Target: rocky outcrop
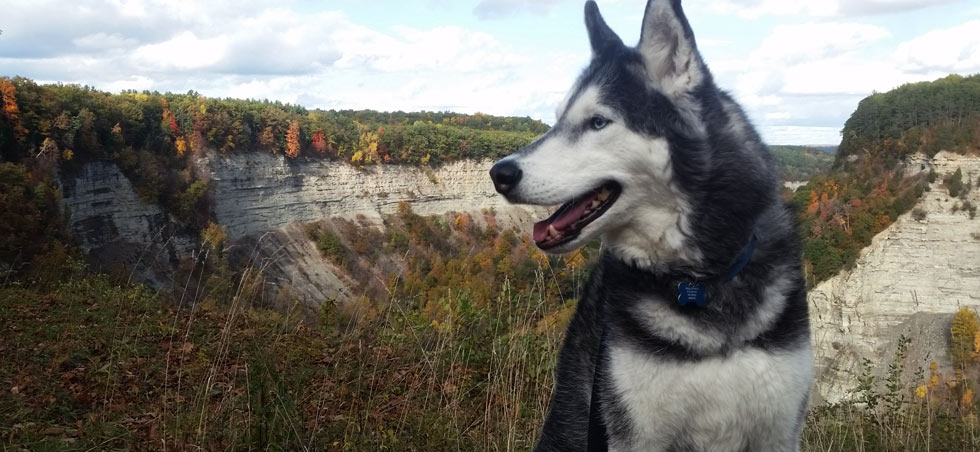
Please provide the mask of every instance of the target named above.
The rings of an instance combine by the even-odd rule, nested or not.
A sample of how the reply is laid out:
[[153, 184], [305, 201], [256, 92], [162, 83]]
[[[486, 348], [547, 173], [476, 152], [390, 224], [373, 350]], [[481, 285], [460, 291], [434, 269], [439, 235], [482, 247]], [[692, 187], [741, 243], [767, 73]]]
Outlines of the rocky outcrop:
[[980, 305], [980, 215], [974, 220], [964, 211], [952, 212], [959, 199], [951, 199], [941, 180], [961, 168], [964, 178], [975, 182], [966, 199], [975, 205], [980, 205], [980, 192], [976, 182], [980, 176], [980, 157], [941, 152], [931, 159], [919, 155], [909, 161], [906, 168], [908, 175], [933, 169], [939, 177], [915, 208], [925, 212], [925, 218], [917, 219], [912, 212], [903, 215], [892, 225], [874, 238], [871, 245], [863, 250], [853, 270], [844, 272], [812, 289], [809, 296], [814, 345], [818, 370], [816, 393], [820, 401], [834, 402], [846, 399], [856, 383], [863, 359], [870, 359], [876, 368], [886, 368], [893, 356], [897, 339], [901, 334], [912, 338], [908, 366], [928, 368], [929, 361], [946, 362], [950, 318], [960, 307]]

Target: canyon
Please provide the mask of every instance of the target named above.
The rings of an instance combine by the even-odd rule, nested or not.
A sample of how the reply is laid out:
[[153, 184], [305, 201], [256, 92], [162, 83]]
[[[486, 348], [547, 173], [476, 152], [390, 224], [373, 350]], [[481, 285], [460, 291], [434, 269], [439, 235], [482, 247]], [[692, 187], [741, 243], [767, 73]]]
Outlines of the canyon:
[[[287, 158], [255, 152], [223, 156], [210, 154], [197, 158], [196, 167], [211, 189], [214, 219], [227, 231], [230, 251], [262, 270], [273, 289], [286, 287], [303, 302], [314, 306], [327, 300], [342, 302], [356, 297], [344, 275], [322, 258], [314, 243], [306, 236], [304, 224], [332, 218], [344, 218], [384, 228], [384, 216], [396, 212], [399, 202], [409, 202], [415, 212], [424, 215], [493, 210], [499, 223], [529, 231], [529, 220], [542, 215], [544, 209], [512, 206], [495, 193], [487, 175], [491, 161], [461, 161], [434, 168], [379, 165], [359, 167], [336, 162]], [[971, 219], [966, 211], [952, 209], [963, 200], [950, 198], [941, 180], [960, 168], [965, 180], [976, 181], [980, 178], [979, 157], [941, 152], [931, 159], [919, 154], [905, 163], [907, 174], [934, 171], [939, 176], [915, 207], [921, 215], [904, 214], [863, 250], [855, 266], [814, 287], [808, 295], [818, 376], [813, 403], [835, 403], [851, 398], [865, 359], [884, 369], [894, 355], [900, 336], [912, 338], [906, 366], [910, 375], [933, 360], [948, 368], [947, 348], [950, 320], [959, 307], [980, 305], [980, 219]], [[70, 213], [70, 226], [78, 242], [94, 262], [107, 266], [119, 264], [130, 270], [130, 279], [147, 282], [156, 287], [180, 287], [172, 276], [181, 259], [201, 259], [200, 239], [182, 231], [161, 208], [141, 201], [124, 175], [112, 162], [89, 162], [78, 172], [62, 177], [63, 204]], [[980, 206], [980, 182], [967, 195], [968, 201]]]
[[[339, 162], [310, 159], [292, 159], [260, 152], [219, 155], [212, 152], [198, 158], [194, 164], [200, 177], [209, 182], [214, 218], [227, 234], [231, 254], [239, 257], [238, 262], [261, 269], [275, 293], [275, 288], [287, 288], [305, 304], [316, 306], [326, 300], [343, 302], [359, 294], [352, 294], [343, 275], [326, 262], [304, 232], [303, 224], [334, 218], [343, 218], [382, 228], [384, 215], [395, 213], [400, 202], [409, 202], [415, 214], [430, 215], [460, 212], [480, 213], [492, 209], [499, 224], [529, 228], [530, 218], [543, 215], [543, 209], [511, 205], [495, 192], [487, 174], [493, 161], [458, 161], [435, 168], [392, 165], [354, 166]], [[179, 288], [182, 282], [171, 279], [181, 259], [203, 259], [198, 237], [186, 234], [157, 206], [142, 202], [122, 172], [111, 162], [87, 162], [78, 173], [62, 177], [63, 202], [70, 215], [69, 224], [81, 248], [99, 268], [121, 264], [132, 271], [132, 280], [145, 281], [157, 288]]]

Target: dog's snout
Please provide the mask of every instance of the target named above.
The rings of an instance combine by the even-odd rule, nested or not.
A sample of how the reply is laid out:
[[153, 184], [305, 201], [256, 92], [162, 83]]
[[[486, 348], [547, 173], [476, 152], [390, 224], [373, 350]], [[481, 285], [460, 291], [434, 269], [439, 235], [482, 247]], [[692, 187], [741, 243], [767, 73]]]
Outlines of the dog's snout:
[[511, 160], [504, 160], [497, 163], [491, 168], [490, 173], [491, 178], [498, 193], [506, 195], [515, 187], [522, 177], [522, 170]]

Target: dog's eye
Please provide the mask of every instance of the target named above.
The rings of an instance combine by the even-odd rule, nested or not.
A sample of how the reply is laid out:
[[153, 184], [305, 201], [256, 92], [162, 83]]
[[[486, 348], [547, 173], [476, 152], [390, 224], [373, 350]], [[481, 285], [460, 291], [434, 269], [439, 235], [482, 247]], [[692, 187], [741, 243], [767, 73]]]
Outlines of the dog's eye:
[[593, 130], [600, 130], [607, 126], [610, 123], [607, 119], [597, 115], [591, 118], [590, 123]]

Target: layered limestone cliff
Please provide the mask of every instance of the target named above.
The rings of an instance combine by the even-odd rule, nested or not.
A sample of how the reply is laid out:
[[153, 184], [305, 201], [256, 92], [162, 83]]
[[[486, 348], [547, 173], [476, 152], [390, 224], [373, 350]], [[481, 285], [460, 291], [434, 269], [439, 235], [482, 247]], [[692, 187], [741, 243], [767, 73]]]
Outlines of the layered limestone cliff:
[[980, 205], [980, 190], [976, 182], [980, 176], [980, 157], [941, 152], [932, 159], [917, 155], [907, 163], [906, 171], [910, 174], [933, 170], [940, 176], [916, 207], [925, 212], [925, 217], [917, 220], [912, 212], [901, 216], [895, 223], [874, 238], [871, 245], [862, 252], [853, 270], [844, 272], [812, 289], [809, 296], [814, 345], [818, 371], [816, 391], [817, 401], [835, 402], [847, 399], [856, 385], [862, 361], [867, 358], [879, 369], [885, 368], [893, 358], [898, 337], [904, 335], [912, 339], [907, 365], [909, 369], [928, 368], [929, 361], [947, 362], [949, 326], [952, 316], [960, 307], [980, 305], [980, 214], [973, 220], [966, 211], [953, 212], [954, 206], [963, 200], [950, 198], [942, 179], [960, 169], [965, 179], [975, 182], [966, 199], [975, 205]]
[[61, 176], [62, 201], [68, 213], [69, 225], [77, 242], [95, 264], [105, 268], [120, 264], [131, 272], [132, 280], [148, 282], [155, 286], [162, 287], [172, 283], [174, 265], [179, 258], [192, 254], [196, 247], [196, 239], [179, 233], [175, 225], [159, 207], [140, 200], [129, 181], [113, 162], [92, 162], [83, 165], [79, 172]]
[[[215, 218], [228, 234], [232, 255], [241, 260], [241, 264], [264, 269], [270, 287], [287, 287], [305, 302], [315, 304], [327, 299], [342, 301], [358, 295], [350, 293], [347, 282], [320, 254], [306, 237], [301, 224], [337, 217], [343, 217], [382, 226], [382, 215], [394, 213], [401, 201], [408, 201], [416, 213], [423, 215], [441, 214], [452, 211], [480, 212], [484, 209], [496, 209], [501, 226], [519, 225], [540, 214], [540, 210], [510, 205], [494, 191], [488, 175], [492, 161], [464, 161], [448, 164], [436, 169], [382, 165], [359, 168], [343, 163], [304, 159], [295, 160], [260, 152], [221, 156], [212, 154], [197, 161], [198, 171], [210, 184]], [[83, 247], [97, 264], [121, 264], [135, 270], [135, 279], [149, 282], [158, 287], [172, 285], [170, 278], [181, 259], [193, 259], [198, 238], [180, 233], [169, 216], [157, 206], [140, 201], [126, 178], [112, 162], [94, 162], [84, 165], [80, 173], [62, 176], [64, 203], [70, 214], [70, 226]]]
[[495, 192], [488, 176], [491, 161], [462, 161], [448, 164], [436, 169], [383, 165], [374, 165], [361, 168], [342, 163], [327, 161], [295, 161], [264, 153], [238, 153], [229, 157], [213, 156], [200, 162], [209, 169], [217, 219], [233, 239], [268, 231], [293, 222], [309, 222], [326, 218], [364, 216], [376, 224], [380, 224], [382, 215], [394, 213], [400, 201], [409, 201], [414, 211], [421, 215], [441, 214], [450, 211], [478, 211], [485, 208], [506, 208], [510, 205]]

